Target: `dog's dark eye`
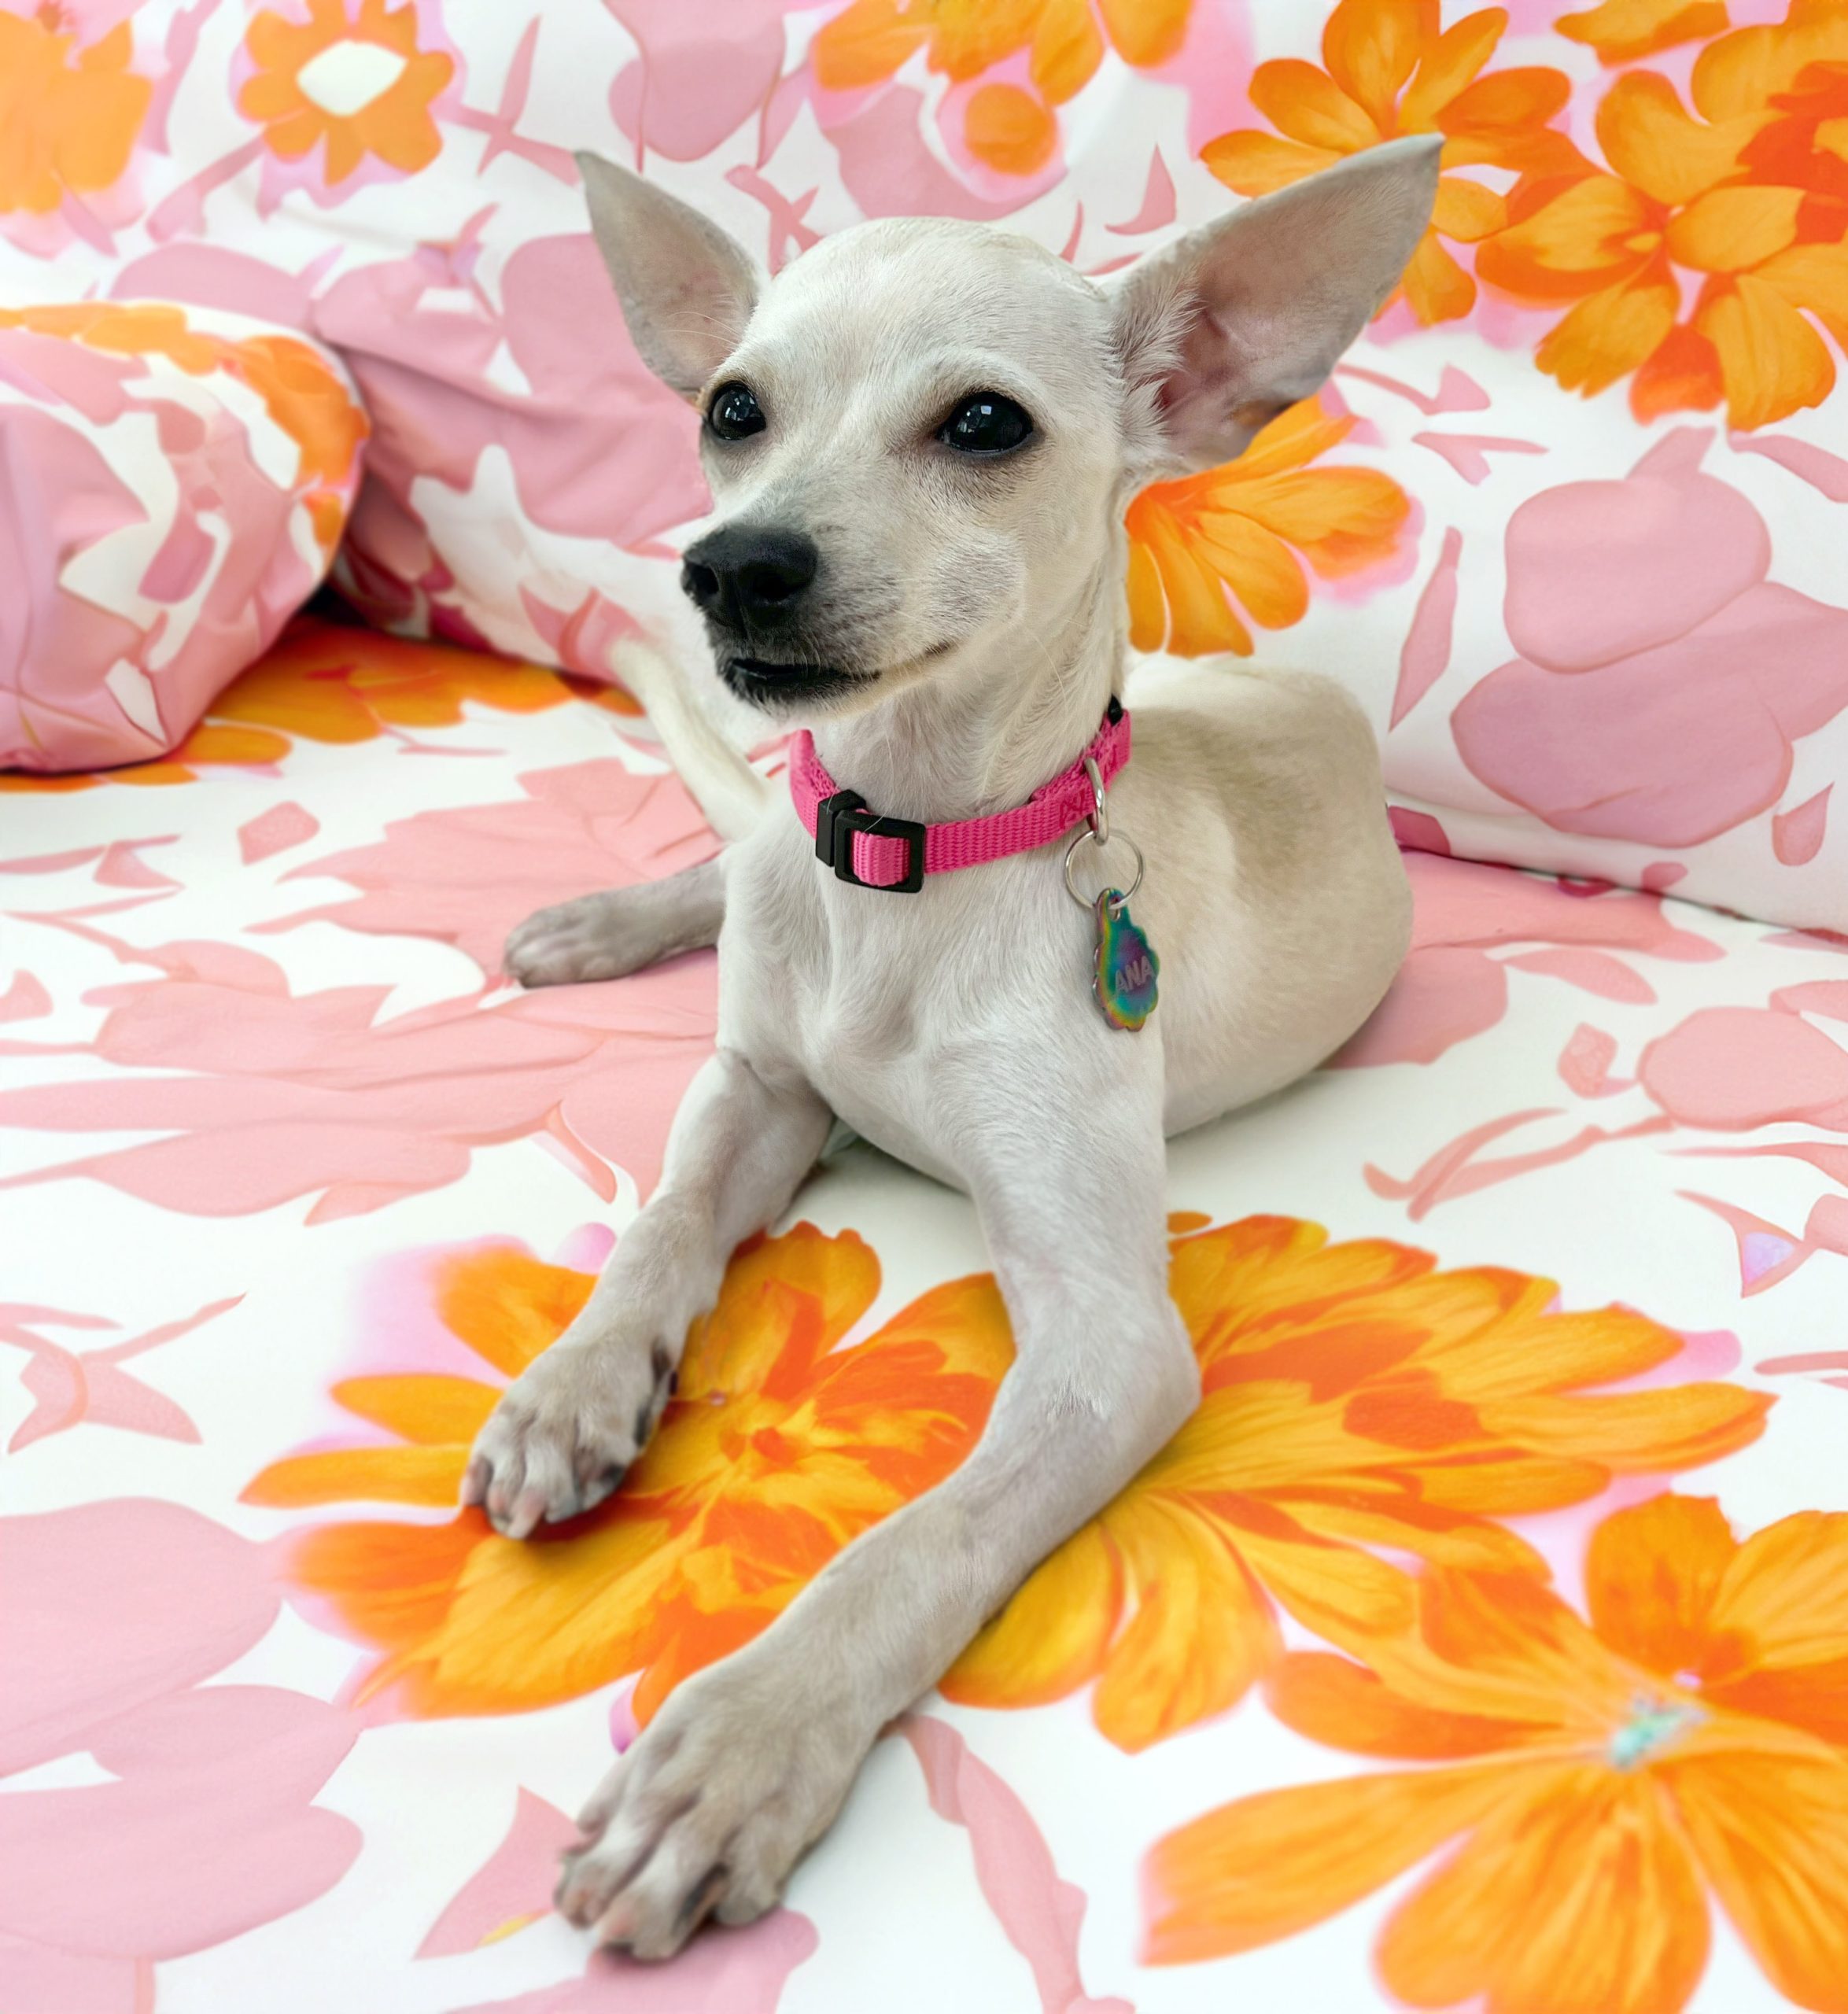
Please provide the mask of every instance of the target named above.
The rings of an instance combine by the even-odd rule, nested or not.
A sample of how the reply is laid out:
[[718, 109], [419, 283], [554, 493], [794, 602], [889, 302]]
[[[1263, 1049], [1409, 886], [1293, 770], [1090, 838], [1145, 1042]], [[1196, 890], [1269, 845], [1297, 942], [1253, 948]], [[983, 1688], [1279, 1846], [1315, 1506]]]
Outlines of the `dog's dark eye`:
[[1033, 425], [1029, 415], [1017, 403], [998, 393], [982, 390], [967, 397], [954, 410], [938, 431], [937, 438], [960, 452], [979, 455], [999, 455], [1018, 448], [1033, 433]]
[[724, 441], [738, 441], [763, 431], [767, 420], [753, 392], [741, 382], [723, 385], [715, 395], [707, 413], [707, 422], [713, 433]]

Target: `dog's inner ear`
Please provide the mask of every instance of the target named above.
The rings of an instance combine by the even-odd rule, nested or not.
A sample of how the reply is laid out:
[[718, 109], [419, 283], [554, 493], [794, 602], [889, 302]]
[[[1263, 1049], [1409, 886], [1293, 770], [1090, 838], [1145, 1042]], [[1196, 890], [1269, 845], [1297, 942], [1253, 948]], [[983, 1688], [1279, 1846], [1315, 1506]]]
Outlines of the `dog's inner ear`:
[[740, 340], [758, 297], [758, 280], [750, 259], [729, 235], [691, 207], [633, 173], [586, 152], [576, 156], [585, 183], [592, 232], [611, 277], [633, 345], [649, 370], [684, 397], [694, 400]]
[[1133, 402], [1129, 425], [1131, 459], [1156, 467], [1206, 468], [1238, 456], [1270, 417], [1316, 389], [1398, 282], [1431, 217], [1441, 140], [1418, 137], [1379, 146], [1234, 211], [1141, 263], [1118, 290], [1114, 338]]

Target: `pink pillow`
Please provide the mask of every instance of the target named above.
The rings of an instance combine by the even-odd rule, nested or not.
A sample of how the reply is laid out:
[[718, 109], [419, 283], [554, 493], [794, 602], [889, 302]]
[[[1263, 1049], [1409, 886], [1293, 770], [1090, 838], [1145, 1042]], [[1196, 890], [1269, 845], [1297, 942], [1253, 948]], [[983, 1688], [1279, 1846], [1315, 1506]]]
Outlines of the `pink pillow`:
[[356, 494], [367, 422], [348, 378], [334, 356], [305, 338], [231, 315], [156, 303], [98, 302], [0, 311], [0, 765], [46, 772], [142, 762], [167, 752], [191, 729], [216, 693], [263, 651], [326, 574]]

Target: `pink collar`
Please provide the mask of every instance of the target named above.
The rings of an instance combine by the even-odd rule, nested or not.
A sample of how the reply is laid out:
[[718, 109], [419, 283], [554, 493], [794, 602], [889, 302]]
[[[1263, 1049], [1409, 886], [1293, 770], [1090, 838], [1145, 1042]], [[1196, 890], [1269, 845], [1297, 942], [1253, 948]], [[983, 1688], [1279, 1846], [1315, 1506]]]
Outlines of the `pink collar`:
[[1131, 717], [1114, 697], [1101, 729], [1077, 762], [1038, 789], [1026, 805], [998, 814], [932, 825], [872, 813], [858, 793], [841, 788], [823, 766], [808, 732], [799, 732], [791, 745], [788, 773], [791, 798], [803, 827], [816, 840], [817, 856], [844, 882], [898, 892], [917, 892], [924, 876], [998, 860], [1049, 844], [1072, 829], [1093, 810], [1094, 796], [1084, 760], [1093, 759], [1106, 786], [1126, 765], [1131, 750]]

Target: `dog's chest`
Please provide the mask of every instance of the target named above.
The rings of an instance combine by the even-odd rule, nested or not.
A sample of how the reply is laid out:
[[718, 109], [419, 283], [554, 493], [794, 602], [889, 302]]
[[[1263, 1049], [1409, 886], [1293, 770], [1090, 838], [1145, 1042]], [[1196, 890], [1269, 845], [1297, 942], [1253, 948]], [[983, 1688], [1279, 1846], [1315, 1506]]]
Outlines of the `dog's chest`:
[[846, 886], [828, 879], [808, 848], [747, 842], [730, 878], [721, 961], [720, 1036], [762, 1067], [793, 1066], [857, 1132], [916, 1165], [953, 1174], [957, 1137], [983, 1097], [986, 1060], [1054, 1040], [1068, 1005], [1061, 994], [1083, 994], [1083, 919], [1056, 888], [1057, 868], [1025, 861], [931, 882], [917, 896]]

